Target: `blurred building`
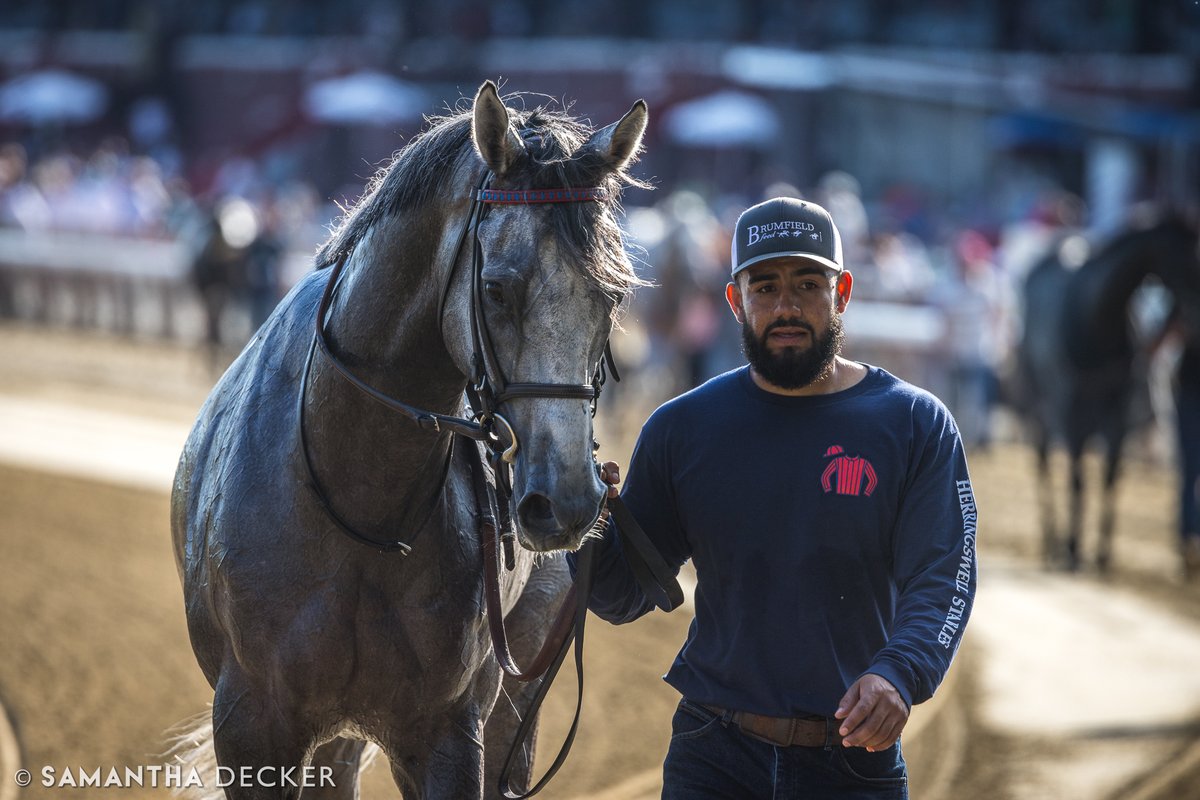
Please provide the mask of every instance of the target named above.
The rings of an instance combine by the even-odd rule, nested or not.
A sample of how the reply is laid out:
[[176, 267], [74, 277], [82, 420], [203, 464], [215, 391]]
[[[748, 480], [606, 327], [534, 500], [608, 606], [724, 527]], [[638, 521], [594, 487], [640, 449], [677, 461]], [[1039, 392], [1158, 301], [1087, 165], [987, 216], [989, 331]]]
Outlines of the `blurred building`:
[[[644, 172], [665, 185], [692, 184], [710, 196], [753, 194], [776, 179], [807, 187], [832, 169], [850, 171], [870, 198], [893, 192], [969, 217], [999, 216], [1031, 201], [1040, 185], [1052, 183], [1083, 196], [1102, 215], [1133, 197], [1188, 194], [1198, 185], [1200, 6], [1190, 0], [1045, 0], [1038, 2], [831, 0], [808, 2], [641, 0], [499, 0], [450, 0], [436, 4], [371, 0], [297, 3], [267, 0], [11, 0], [0, 6], [0, 80], [51, 67], [101, 79], [112, 89], [109, 113], [87, 124], [64, 124], [47, 135], [60, 140], [153, 125], [159, 108], [194, 185], [205, 191], [231, 158], [248, 158], [272, 176], [304, 176], [328, 197], [360, 180], [420, 126], [423, 114], [436, 113], [489, 77], [503, 79], [505, 89], [576, 101], [595, 120], [615, 118], [637, 97], [646, 97], [653, 111]], [[361, 102], [329, 111], [312, 105], [314, 86], [358, 76]], [[704, 125], [677, 122], [690, 109], [711, 109]], [[5, 139], [29, 134], [10, 120], [0, 130]], [[897, 223], [916, 228], [922, 220], [905, 218]]]

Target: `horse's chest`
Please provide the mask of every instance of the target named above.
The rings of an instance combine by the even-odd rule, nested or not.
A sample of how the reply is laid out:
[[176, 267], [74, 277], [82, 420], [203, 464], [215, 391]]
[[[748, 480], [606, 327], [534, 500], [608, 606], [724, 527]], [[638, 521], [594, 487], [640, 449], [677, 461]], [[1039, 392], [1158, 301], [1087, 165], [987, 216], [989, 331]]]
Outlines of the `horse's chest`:
[[447, 661], [458, 661], [458, 655], [467, 654], [486, 643], [482, 638], [486, 630], [483, 614], [481, 589], [467, 583], [439, 590], [395, 598], [380, 596], [364, 598], [356, 614], [359, 641], [378, 642], [392, 658], [413, 661], [423, 668], [448, 667]]
[[467, 579], [396, 597], [367, 591], [354, 616], [357, 621], [354, 648], [360, 665], [347, 693], [377, 708], [380, 696], [393, 698], [392, 711], [417, 717], [448, 705], [456, 705], [469, 695], [489, 691], [498, 671], [491, 652], [481, 584]]

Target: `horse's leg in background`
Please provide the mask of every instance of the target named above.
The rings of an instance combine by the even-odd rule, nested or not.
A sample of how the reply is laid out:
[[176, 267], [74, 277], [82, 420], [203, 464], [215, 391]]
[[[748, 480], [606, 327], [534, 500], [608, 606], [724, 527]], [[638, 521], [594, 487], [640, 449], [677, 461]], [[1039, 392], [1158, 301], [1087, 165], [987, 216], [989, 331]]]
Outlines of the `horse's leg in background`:
[[1122, 453], [1123, 437], [1119, 432], [1106, 438], [1107, 444], [1105, 478], [1099, 526], [1099, 538], [1097, 556], [1097, 568], [1103, 573], [1108, 571], [1111, 563], [1112, 539], [1115, 517], [1115, 487], [1118, 479]]
[[[312, 758], [312, 785], [304, 789], [303, 800], [355, 800], [358, 796], [358, 779], [364, 751], [368, 745], [363, 741], [339, 737], [318, 747]], [[325, 775], [329, 777], [328, 781], [323, 780]]]
[[[312, 740], [300, 731], [302, 727], [279, 713], [286, 710], [273, 703], [266, 693], [254, 685], [238, 666], [226, 664], [218, 681], [213, 704], [214, 744], [219, 765], [232, 771], [232, 782], [225, 787], [227, 800], [299, 800], [301, 786], [269, 786], [268, 783], [281, 783], [277, 779], [257, 780], [256, 771], [265, 766], [276, 768], [296, 767], [298, 772], [305, 764], [305, 758]], [[242, 768], [250, 770], [249, 780], [242, 780]]]
[[227, 298], [225, 288], [218, 286], [210, 286], [203, 290], [201, 298], [205, 315], [205, 347], [210, 369], [218, 375], [221, 358], [222, 336], [221, 332], [223, 316]]
[[[572, 582], [564, 558], [556, 557], [543, 561], [535, 567], [518, 603], [504, 618], [511, 651], [519, 666], [526, 666], [539, 650], [554, 615]], [[502, 798], [497, 788], [502, 770], [520, 724], [542, 680], [521, 683], [505, 675], [500, 693], [485, 729], [485, 769], [484, 798]], [[525, 743], [513, 769], [511, 787], [523, 793], [532, 781], [533, 758], [537, 734], [536, 724]]]
[[114, 301], [115, 327], [121, 333], [130, 335], [136, 332], [136, 312], [137, 300], [135, 282], [127, 278], [122, 278], [115, 281], [114, 291], [115, 297]]
[[1041, 425], [1034, 425], [1034, 441], [1037, 460], [1037, 491], [1040, 511], [1042, 532], [1042, 558], [1045, 565], [1050, 566], [1057, 561], [1058, 547], [1055, 525], [1054, 501], [1049, 459], [1050, 453], [1050, 440], [1047, 428]]
[[[500, 694], [485, 729], [485, 772], [483, 797], [488, 799], [504, 797], [498, 787], [503, 768], [517, 735], [520, 722], [524, 717], [535, 693], [544, 679], [521, 683], [505, 675]], [[533, 776], [533, 754], [536, 748], [538, 727], [536, 723], [523, 743], [512, 769], [509, 784], [514, 791], [522, 793], [528, 789]]]
[[1084, 480], [1083, 441], [1069, 441], [1069, 455], [1071, 480], [1070, 491], [1068, 529], [1066, 545], [1066, 566], [1069, 571], [1076, 571], [1081, 563], [1079, 555], [1083, 516]]

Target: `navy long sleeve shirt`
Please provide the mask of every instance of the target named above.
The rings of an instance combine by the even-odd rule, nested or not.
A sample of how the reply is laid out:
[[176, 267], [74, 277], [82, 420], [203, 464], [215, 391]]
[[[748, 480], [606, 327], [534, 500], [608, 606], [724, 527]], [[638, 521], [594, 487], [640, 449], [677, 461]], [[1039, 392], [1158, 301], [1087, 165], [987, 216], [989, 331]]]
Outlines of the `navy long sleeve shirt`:
[[[692, 700], [781, 718], [812, 713], [831, 717], [847, 688], [866, 672], [888, 678], [909, 705], [929, 699], [949, 668], [971, 611], [976, 582], [976, 510], [962, 444], [951, 415], [937, 398], [873, 366], [859, 384], [838, 393], [799, 397], [776, 395], [759, 388], [743, 366], [661, 406], [643, 426], [621, 495], [634, 516], [673, 567], [693, 559], [697, 575], [695, 614], [686, 642], [664, 680]], [[630, 622], [653, 608], [636, 584], [610, 526], [600, 551], [590, 610], [612, 623]]]

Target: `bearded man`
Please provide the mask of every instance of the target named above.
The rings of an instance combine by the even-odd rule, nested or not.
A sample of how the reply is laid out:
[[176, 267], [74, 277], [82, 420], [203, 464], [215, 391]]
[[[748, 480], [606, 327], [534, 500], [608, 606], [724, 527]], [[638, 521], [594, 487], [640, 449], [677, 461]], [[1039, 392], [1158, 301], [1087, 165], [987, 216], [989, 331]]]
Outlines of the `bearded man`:
[[[975, 550], [977, 517], [963, 446], [951, 415], [937, 398], [879, 368], [842, 358], [842, 316], [850, 300], [854, 277], [844, 268], [840, 235], [828, 212], [814, 203], [779, 197], [745, 210], [736, 223], [726, 300], [741, 326], [748, 363], [662, 405], [642, 428], [621, 498], [672, 568], [692, 559], [698, 577], [689, 636], [664, 679], [681, 694], [664, 769], [663, 798], [907, 798], [907, 773], [899, 741], [912, 705], [930, 699], [949, 667], [972, 609], [977, 573]], [[597, 571], [588, 607], [610, 623], [630, 622], [653, 608], [624, 559], [620, 538], [611, 521], [596, 555]], [[620, 467], [608, 461], [602, 473], [615, 497]]]

